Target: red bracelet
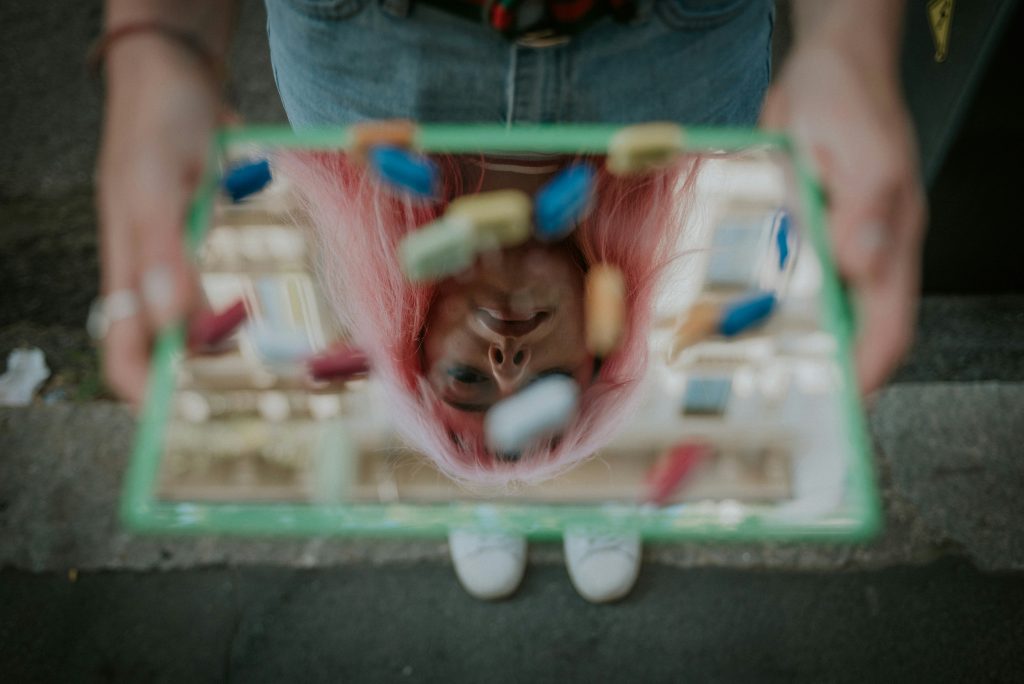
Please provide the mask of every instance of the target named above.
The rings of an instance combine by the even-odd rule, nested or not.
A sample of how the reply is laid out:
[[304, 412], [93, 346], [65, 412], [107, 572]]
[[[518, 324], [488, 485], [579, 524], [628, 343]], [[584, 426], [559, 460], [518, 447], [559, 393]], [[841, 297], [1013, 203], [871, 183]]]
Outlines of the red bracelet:
[[98, 76], [102, 65], [111, 47], [123, 38], [144, 33], [154, 33], [164, 37], [184, 47], [204, 65], [218, 84], [221, 80], [222, 72], [221, 62], [199, 37], [192, 32], [157, 21], [140, 21], [128, 23], [108, 31], [98, 38], [87, 54], [87, 65], [93, 76]]

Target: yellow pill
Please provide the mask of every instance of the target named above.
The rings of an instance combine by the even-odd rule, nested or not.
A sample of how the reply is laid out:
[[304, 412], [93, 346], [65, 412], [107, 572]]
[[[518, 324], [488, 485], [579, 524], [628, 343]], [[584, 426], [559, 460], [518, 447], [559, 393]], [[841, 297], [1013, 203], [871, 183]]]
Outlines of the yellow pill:
[[606, 163], [608, 171], [616, 175], [626, 175], [644, 172], [671, 163], [683, 149], [684, 141], [684, 130], [678, 124], [666, 122], [655, 122], [625, 127], [614, 134], [609, 142]]
[[606, 264], [598, 264], [591, 267], [587, 274], [585, 284], [585, 306], [586, 342], [588, 350], [598, 357], [605, 357], [617, 347], [623, 336], [626, 315], [625, 284], [622, 272], [616, 267]]
[[401, 119], [369, 121], [354, 124], [349, 127], [349, 152], [351, 159], [357, 163], [366, 163], [368, 150], [376, 146], [396, 147], [408, 149], [413, 147], [417, 131], [417, 126], [413, 121]]
[[529, 239], [532, 231], [532, 203], [530, 197], [523, 191], [509, 189], [462, 196], [452, 202], [446, 211], [445, 218], [469, 224], [473, 230], [478, 248], [482, 250], [498, 249], [504, 247], [512, 247], [523, 243]]
[[673, 335], [671, 346], [668, 353], [668, 362], [673, 362], [683, 350], [712, 335], [716, 332], [721, 318], [721, 307], [717, 304], [705, 301], [696, 303], [681, 320]]

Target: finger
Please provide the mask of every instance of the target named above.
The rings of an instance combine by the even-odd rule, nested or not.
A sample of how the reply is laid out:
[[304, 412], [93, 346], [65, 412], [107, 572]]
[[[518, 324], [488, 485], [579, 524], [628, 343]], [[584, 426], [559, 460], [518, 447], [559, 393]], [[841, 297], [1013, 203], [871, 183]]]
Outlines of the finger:
[[170, 177], [170, 187], [161, 187], [160, 182], [164, 180], [163, 174], [154, 169], [144, 169], [137, 187], [138, 192], [133, 202], [132, 225], [140, 273], [140, 287], [148, 321], [155, 332], [180, 320], [187, 314], [194, 297], [194, 278], [183, 240], [185, 219], [189, 197], [185, 178]]
[[130, 318], [112, 322], [103, 341], [102, 365], [104, 377], [108, 387], [120, 397], [130, 403], [136, 410], [141, 404], [145, 395], [150, 347], [150, 335], [146, 322], [140, 314]]
[[923, 194], [918, 185], [903, 192], [891, 219], [894, 225], [892, 248], [880, 270], [851, 281], [857, 295], [859, 328], [855, 353], [860, 389], [866, 393], [879, 388], [898, 365], [910, 346], [916, 322], [920, 283], [920, 250], [925, 217]]
[[855, 349], [855, 362], [860, 390], [864, 395], [879, 388], [898, 365], [910, 347], [913, 337], [917, 300], [917, 274], [894, 260], [885, 269], [882, 277], [866, 282], [857, 288], [858, 331]]
[[[140, 314], [111, 323], [101, 344], [101, 366], [106, 385], [118, 396], [138, 407], [144, 395], [150, 343], [149, 332], [145, 321]], [[101, 292], [104, 296], [117, 291], [137, 291], [138, 279], [136, 270], [134, 238], [125, 215], [113, 189], [108, 186], [110, 175], [100, 172], [97, 185], [100, 228], [100, 256], [102, 276]]]

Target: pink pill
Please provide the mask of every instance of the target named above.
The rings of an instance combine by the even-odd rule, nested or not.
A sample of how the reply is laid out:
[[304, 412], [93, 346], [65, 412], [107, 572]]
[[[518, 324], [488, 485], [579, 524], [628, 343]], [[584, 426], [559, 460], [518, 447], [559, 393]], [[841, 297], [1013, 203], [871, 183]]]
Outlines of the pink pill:
[[355, 376], [366, 374], [369, 370], [368, 360], [363, 352], [353, 347], [336, 347], [322, 354], [312, 357], [308, 362], [308, 367], [313, 378], [319, 381], [348, 379]]
[[244, 301], [240, 299], [227, 308], [220, 312], [206, 311], [200, 313], [190, 322], [188, 334], [188, 347], [194, 350], [217, 345], [234, 332], [248, 316]]

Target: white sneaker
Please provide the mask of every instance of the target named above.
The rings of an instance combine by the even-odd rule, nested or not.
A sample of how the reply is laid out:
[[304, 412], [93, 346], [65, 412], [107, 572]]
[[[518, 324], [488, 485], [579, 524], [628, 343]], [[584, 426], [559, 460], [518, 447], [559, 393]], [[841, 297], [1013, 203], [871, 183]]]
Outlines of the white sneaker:
[[454, 530], [449, 533], [449, 549], [458, 579], [467, 593], [481, 600], [495, 600], [509, 596], [518, 588], [524, 574], [526, 562], [526, 539], [522, 536], [490, 532], [485, 533], [466, 530]]
[[639, 535], [635, 533], [606, 536], [567, 531], [564, 538], [564, 548], [568, 572], [574, 587], [581, 596], [592, 603], [602, 603], [615, 601], [627, 595], [634, 585], [638, 576], [641, 562], [641, 541]]

